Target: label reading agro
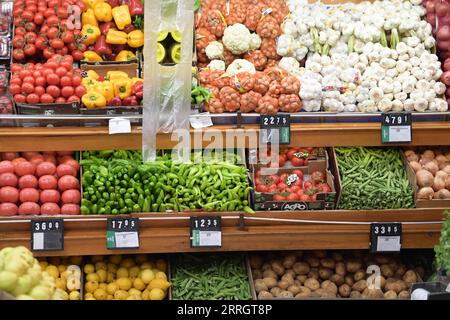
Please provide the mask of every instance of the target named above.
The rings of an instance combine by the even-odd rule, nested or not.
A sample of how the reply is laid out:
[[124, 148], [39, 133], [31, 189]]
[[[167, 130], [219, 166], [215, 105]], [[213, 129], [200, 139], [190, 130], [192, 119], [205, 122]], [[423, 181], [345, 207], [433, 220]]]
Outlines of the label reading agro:
[[139, 248], [139, 218], [107, 218], [107, 249], [135, 249]]
[[405, 112], [400, 113], [382, 113], [382, 122], [381, 127], [382, 143], [411, 143], [412, 139], [412, 118], [411, 113]]
[[221, 247], [222, 245], [221, 216], [207, 216], [205, 217], [191, 217], [190, 222], [191, 231], [190, 233], [191, 247]]
[[37, 220], [31, 220], [31, 245], [32, 251], [55, 251], [64, 250], [64, 230], [63, 219], [41, 219]]

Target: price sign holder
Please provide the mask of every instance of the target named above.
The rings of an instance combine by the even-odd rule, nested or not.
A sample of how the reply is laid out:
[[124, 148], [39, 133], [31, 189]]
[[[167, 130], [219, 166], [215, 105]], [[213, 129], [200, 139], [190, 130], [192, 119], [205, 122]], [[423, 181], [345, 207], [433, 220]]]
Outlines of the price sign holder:
[[63, 219], [38, 219], [34, 220], [31, 220], [31, 245], [32, 251], [60, 251], [64, 250], [64, 224]]
[[372, 223], [370, 229], [370, 250], [372, 253], [381, 252], [400, 252], [401, 246], [402, 227], [401, 223]]
[[190, 227], [191, 231], [190, 234], [191, 246], [192, 248], [205, 247], [222, 247], [222, 239], [221, 216], [206, 216], [204, 217], [190, 217]]
[[260, 138], [262, 144], [270, 144], [274, 143], [272, 135], [273, 135], [274, 130], [278, 130], [279, 136], [278, 144], [290, 144], [290, 114], [278, 114], [276, 115], [260, 115]]
[[139, 218], [107, 218], [107, 249], [139, 249]]
[[412, 118], [411, 113], [407, 112], [391, 113], [382, 113], [381, 134], [382, 143], [411, 143], [412, 139]]

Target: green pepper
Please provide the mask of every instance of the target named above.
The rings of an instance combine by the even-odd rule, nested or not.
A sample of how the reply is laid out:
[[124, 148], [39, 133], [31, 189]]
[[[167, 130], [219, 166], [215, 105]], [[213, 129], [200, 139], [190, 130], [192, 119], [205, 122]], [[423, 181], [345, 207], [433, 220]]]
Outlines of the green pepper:
[[80, 207], [81, 214], [86, 215], [90, 214], [90, 211], [88, 207], [83, 205]]

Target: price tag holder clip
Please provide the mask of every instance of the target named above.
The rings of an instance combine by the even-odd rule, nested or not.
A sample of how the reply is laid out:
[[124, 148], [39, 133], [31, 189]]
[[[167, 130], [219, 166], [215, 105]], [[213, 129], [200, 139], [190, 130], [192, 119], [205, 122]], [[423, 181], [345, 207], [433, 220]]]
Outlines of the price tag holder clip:
[[139, 249], [139, 218], [107, 218], [107, 249]]
[[63, 219], [38, 219], [34, 220], [31, 220], [31, 245], [32, 251], [60, 251], [64, 250], [64, 224]]
[[190, 217], [190, 227], [191, 231], [190, 234], [191, 246], [192, 248], [207, 247], [222, 247], [222, 237], [221, 216], [205, 216], [203, 217]]
[[372, 253], [383, 252], [400, 252], [401, 248], [402, 227], [402, 223], [372, 223], [370, 227], [370, 250]]
[[[262, 144], [271, 144], [275, 143], [282, 144], [290, 144], [290, 114], [277, 114], [275, 115], [260, 115], [260, 139]], [[273, 133], [277, 130], [278, 132], [278, 141], [274, 141]]]
[[390, 113], [382, 113], [381, 134], [382, 144], [396, 143], [412, 143], [412, 116], [410, 112], [402, 112], [394, 113], [388, 112]]

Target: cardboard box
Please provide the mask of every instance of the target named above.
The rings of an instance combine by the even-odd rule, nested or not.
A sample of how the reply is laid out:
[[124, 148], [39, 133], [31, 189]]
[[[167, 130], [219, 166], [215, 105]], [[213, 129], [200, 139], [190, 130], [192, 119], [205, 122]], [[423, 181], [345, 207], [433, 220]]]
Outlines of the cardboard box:
[[[142, 119], [138, 117], [143, 115], [143, 106], [113, 106], [115, 107], [95, 108], [91, 109], [87, 108], [81, 108], [81, 114], [88, 116], [136, 116], [136, 119], [129, 119], [132, 125], [142, 125]], [[88, 127], [93, 126], [109, 126], [109, 119], [87, 119], [83, 121], [83, 125]]]
[[27, 127], [40, 127], [45, 126], [49, 127], [72, 126], [79, 126], [80, 124], [79, 120], [74, 118], [65, 120], [63, 119], [52, 119], [51, 116], [75, 116], [80, 114], [80, 103], [76, 102], [68, 103], [38, 104], [34, 105], [22, 104], [15, 104], [17, 114], [24, 115], [41, 115], [42, 117], [35, 120], [23, 120], [21, 123], [22, 126]]
[[98, 73], [100, 77], [105, 77], [108, 71], [122, 71], [127, 73], [130, 78], [139, 77], [140, 75], [138, 61], [134, 62], [81, 62], [81, 70], [92, 70]]

